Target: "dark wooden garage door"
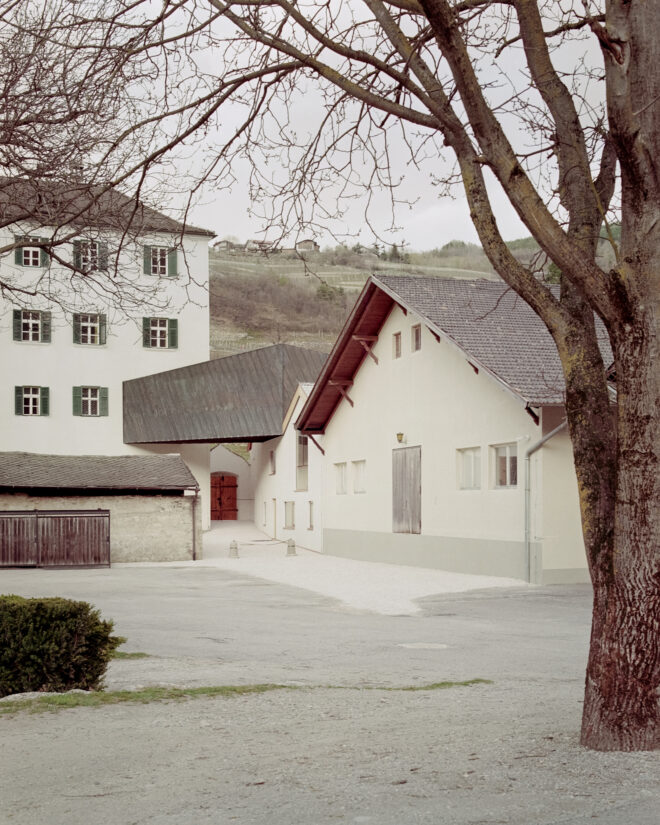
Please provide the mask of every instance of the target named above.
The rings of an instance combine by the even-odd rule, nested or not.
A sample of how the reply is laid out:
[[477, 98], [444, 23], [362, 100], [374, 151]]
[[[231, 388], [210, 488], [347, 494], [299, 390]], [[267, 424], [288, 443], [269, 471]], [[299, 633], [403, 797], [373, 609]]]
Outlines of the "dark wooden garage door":
[[110, 513], [106, 510], [88, 511], [0, 511], [0, 567], [23, 566], [48, 567], [93, 567], [110, 565]]

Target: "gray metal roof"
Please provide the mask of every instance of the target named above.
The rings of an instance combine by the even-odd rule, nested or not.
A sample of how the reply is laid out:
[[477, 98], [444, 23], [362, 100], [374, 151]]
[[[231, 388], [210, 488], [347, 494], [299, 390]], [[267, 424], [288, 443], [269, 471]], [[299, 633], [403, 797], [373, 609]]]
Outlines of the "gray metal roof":
[[324, 353], [283, 344], [278, 344], [125, 382], [123, 386], [124, 443], [160, 443], [243, 441], [263, 441], [281, 434], [283, 419], [299, 382], [314, 382], [326, 359]]
[[[564, 404], [565, 385], [560, 360], [552, 337], [539, 317], [526, 302], [504, 283], [481, 280], [455, 280], [427, 277], [377, 276], [373, 280], [404, 306], [418, 314], [440, 333], [452, 340], [479, 366], [492, 373], [531, 406]], [[604, 326], [597, 321], [599, 342], [605, 363], [611, 363], [613, 356]]]
[[63, 488], [78, 489], [175, 490], [196, 489], [198, 485], [194, 477], [180, 456], [174, 455], [77, 456], [65, 455], [51, 455], [17, 452], [0, 453], [0, 488], [34, 489], [58, 489]]
[[0, 226], [21, 221], [33, 222], [45, 226], [60, 226], [66, 224], [77, 226], [105, 228], [134, 233], [159, 232], [199, 235], [212, 237], [216, 234], [209, 230], [182, 223], [147, 206], [115, 189], [105, 191], [102, 185], [88, 185], [81, 183], [46, 181], [39, 179], [0, 177]]

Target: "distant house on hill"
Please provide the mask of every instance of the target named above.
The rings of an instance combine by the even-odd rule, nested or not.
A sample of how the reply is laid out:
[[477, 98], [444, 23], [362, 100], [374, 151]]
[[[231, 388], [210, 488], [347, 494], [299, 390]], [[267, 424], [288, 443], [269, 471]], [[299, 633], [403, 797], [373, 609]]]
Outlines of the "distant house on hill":
[[295, 247], [296, 252], [316, 252], [320, 251], [320, 246], [315, 240], [311, 239], [304, 239], [296, 242]]
[[[359, 559], [433, 567], [467, 573], [507, 576], [546, 583], [588, 580], [571, 443], [565, 424], [563, 374], [553, 339], [531, 308], [504, 283], [431, 278], [374, 276], [368, 281], [295, 423], [301, 436], [323, 437], [322, 518], [322, 546], [325, 553]], [[605, 331], [601, 328], [603, 353], [611, 362]]]
[[213, 248], [219, 251], [228, 251], [230, 252], [242, 250], [244, 249], [244, 244], [238, 243], [233, 242], [229, 240], [224, 239], [216, 242], [213, 246]]
[[244, 246], [246, 252], [254, 253], [271, 254], [280, 251], [277, 246], [276, 242], [263, 240], [249, 239]]

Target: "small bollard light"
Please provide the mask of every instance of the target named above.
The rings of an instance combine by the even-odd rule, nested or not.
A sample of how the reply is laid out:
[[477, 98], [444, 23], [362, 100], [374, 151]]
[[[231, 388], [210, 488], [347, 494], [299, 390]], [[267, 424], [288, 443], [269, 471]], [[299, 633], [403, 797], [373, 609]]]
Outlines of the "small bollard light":
[[238, 547], [238, 543], [234, 540], [230, 543], [229, 550], [229, 558], [239, 558]]
[[286, 556], [297, 556], [296, 550], [295, 541], [291, 538], [287, 540], [287, 549]]

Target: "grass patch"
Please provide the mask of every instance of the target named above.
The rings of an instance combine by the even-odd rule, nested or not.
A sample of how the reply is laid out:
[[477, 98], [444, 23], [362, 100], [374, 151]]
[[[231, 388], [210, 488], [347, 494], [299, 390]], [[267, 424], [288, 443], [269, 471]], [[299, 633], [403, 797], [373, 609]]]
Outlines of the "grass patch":
[[[178, 701], [202, 697], [223, 697], [227, 698], [251, 694], [259, 694], [277, 690], [295, 690], [304, 687], [296, 685], [266, 684], [223, 686], [205, 686], [194, 688], [152, 687], [134, 691], [101, 691], [78, 693], [65, 693], [25, 699], [10, 700], [0, 703], [0, 716], [15, 714], [22, 711], [33, 713], [51, 712], [78, 707], [96, 707], [119, 704], [128, 702], [145, 704], [153, 702], [170, 701]], [[461, 687], [468, 687], [480, 684], [494, 684], [491, 680], [476, 678], [464, 681], [446, 681], [420, 685], [395, 687], [363, 686], [358, 687], [326, 685], [322, 686], [304, 686], [312, 690], [319, 687], [332, 690], [380, 690], [394, 692], [405, 692], [439, 690]]]
[[79, 707], [97, 707], [105, 705], [113, 705], [127, 702], [143, 704], [162, 701], [176, 701], [201, 697], [230, 697], [286, 689], [295, 690], [295, 686], [272, 684], [256, 684], [255, 685], [215, 686], [191, 688], [153, 687], [135, 691], [101, 691], [85, 693], [68, 693], [25, 699], [12, 700], [0, 703], [0, 715], [12, 714], [25, 710], [36, 713]]
[[423, 691], [447, 689], [457, 687], [467, 687], [479, 684], [493, 684], [492, 680], [477, 678], [464, 681], [447, 681], [432, 683], [425, 685], [388, 688], [386, 690], [403, 691]]
[[137, 651], [138, 652], [128, 652], [119, 650], [115, 650], [110, 658], [117, 659], [142, 659], [149, 658], [150, 655], [146, 653]]

